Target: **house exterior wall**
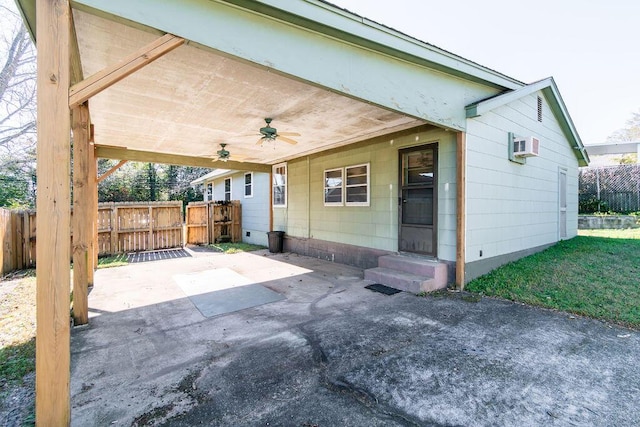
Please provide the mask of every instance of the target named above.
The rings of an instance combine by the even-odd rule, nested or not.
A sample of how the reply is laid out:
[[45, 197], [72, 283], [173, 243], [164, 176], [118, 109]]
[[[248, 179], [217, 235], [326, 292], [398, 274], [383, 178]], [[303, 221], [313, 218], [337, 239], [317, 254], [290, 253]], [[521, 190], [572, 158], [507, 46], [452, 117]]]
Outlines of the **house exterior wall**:
[[[225, 196], [224, 191], [224, 184], [225, 178], [232, 178], [231, 199], [240, 201], [242, 206], [242, 238], [243, 242], [266, 246], [268, 245], [267, 233], [269, 230], [269, 191], [271, 191], [271, 187], [269, 179], [269, 174], [253, 172], [253, 197], [245, 197], [244, 190], [244, 172], [238, 172], [233, 174], [213, 179], [214, 186], [213, 195], [213, 200], [224, 200]], [[213, 181], [209, 181], [205, 182], [205, 190], [206, 184]]]
[[[397, 252], [398, 246], [399, 149], [438, 142], [439, 161], [438, 166], [438, 258], [455, 262], [456, 221], [455, 210], [455, 167], [456, 133], [430, 127], [424, 128], [392, 136], [376, 138], [369, 141], [288, 162], [288, 199], [286, 208], [274, 208], [274, 229], [285, 231], [288, 238], [309, 239], [345, 245], [350, 245], [382, 251]], [[325, 170], [369, 163], [369, 177], [370, 206], [324, 206], [324, 174]]]
[[[543, 94], [539, 91], [467, 121], [467, 190], [466, 235], [467, 279], [471, 279], [514, 259], [513, 254], [519, 254], [516, 258], [543, 249], [560, 240], [559, 223], [559, 169], [567, 170], [567, 239], [577, 235], [578, 189], [578, 163], [574, 152], [547, 104]], [[537, 136], [540, 140], [539, 157], [528, 157], [524, 166], [508, 160], [508, 131], [518, 136]], [[542, 122], [538, 121], [537, 96], [542, 97]]]

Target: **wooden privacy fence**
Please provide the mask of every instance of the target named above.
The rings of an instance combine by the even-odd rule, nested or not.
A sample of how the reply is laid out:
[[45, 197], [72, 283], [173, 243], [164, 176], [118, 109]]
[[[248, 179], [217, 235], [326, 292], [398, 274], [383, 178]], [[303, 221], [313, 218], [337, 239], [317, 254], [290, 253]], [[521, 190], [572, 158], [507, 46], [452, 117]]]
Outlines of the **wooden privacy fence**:
[[182, 218], [182, 201], [173, 202], [119, 203], [99, 203], [97, 224], [98, 230], [98, 255], [104, 255], [174, 248], [183, 246]]
[[187, 205], [186, 210], [186, 219], [187, 235], [186, 240], [188, 244], [205, 244], [225, 242], [238, 242], [242, 241], [242, 233], [241, 206], [240, 201], [210, 201], [208, 202], [192, 202]]
[[[121, 253], [175, 248], [183, 246], [182, 201], [173, 202], [113, 203], [98, 203], [97, 229], [98, 233], [97, 245], [99, 255], [111, 255]], [[36, 212], [7, 210], [0, 208], [0, 240], [2, 244], [0, 259], [1, 275], [14, 270], [34, 267], [36, 262]], [[73, 230], [71, 230], [70, 243], [72, 245]]]
[[[30, 232], [29, 221], [30, 212], [10, 210], [0, 208], [0, 241], [2, 245], [0, 252], [0, 274], [5, 274], [14, 270], [21, 269], [30, 265], [30, 256], [32, 244], [29, 239]], [[35, 246], [33, 246], [33, 252], [35, 257]]]

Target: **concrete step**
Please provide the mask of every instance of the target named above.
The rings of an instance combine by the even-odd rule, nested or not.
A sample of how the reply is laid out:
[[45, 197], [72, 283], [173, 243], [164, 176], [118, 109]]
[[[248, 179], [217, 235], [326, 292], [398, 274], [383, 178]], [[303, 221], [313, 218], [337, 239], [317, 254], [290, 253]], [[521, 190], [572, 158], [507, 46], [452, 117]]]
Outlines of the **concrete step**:
[[382, 267], [377, 267], [365, 270], [364, 275], [364, 279], [379, 283], [404, 291], [413, 293], [428, 292], [446, 287], [446, 279], [442, 285], [438, 283], [432, 278], [422, 276], [393, 269]]
[[386, 255], [378, 258], [378, 266], [381, 267], [393, 269], [421, 276], [433, 278], [439, 282], [444, 281], [445, 286], [447, 281], [447, 265], [438, 261], [425, 258], [399, 255]]

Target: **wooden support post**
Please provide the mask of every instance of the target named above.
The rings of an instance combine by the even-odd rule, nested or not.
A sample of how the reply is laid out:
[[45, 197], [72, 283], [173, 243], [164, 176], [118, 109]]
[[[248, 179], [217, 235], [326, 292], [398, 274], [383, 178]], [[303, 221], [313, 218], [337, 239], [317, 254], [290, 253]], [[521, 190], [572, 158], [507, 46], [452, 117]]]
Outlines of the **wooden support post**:
[[[90, 200], [89, 204], [90, 208], [88, 214], [90, 221], [90, 226], [89, 253], [88, 274], [87, 278], [88, 286], [92, 287], [94, 283], [94, 272], [97, 267], [98, 241], [97, 217], [98, 213], [97, 198], [97, 183], [96, 179], [97, 173], [97, 160], [95, 156], [95, 148], [93, 144], [88, 144], [88, 180], [87, 185], [89, 189], [87, 196]], [[91, 134], [91, 126], [89, 123], [89, 134]]]
[[269, 175], [269, 189], [268, 187], [269, 195], [269, 231], [273, 231], [273, 172], [270, 172]]
[[73, 146], [73, 205], [74, 209], [73, 222], [73, 264], [74, 268], [73, 281], [73, 313], [75, 324], [80, 325], [88, 323], [88, 301], [89, 271], [93, 266], [93, 254], [90, 250], [91, 242], [93, 235], [93, 185], [90, 174], [91, 152], [93, 148], [89, 143], [89, 111], [86, 103], [72, 109], [72, 125], [74, 141]]
[[[93, 260], [93, 270], [97, 270], [99, 252], [98, 227], [98, 194], [97, 171], [97, 161], [95, 145], [92, 145], [93, 149], [93, 160], [90, 164], [92, 168], [90, 175], [92, 178], [93, 185], [92, 202], [93, 216], [92, 220], [94, 229], [92, 242]], [[91, 127], [91, 134], [93, 131], [93, 127]], [[90, 282], [93, 283], [93, 278]]]
[[69, 317], [70, 299], [70, 131], [69, 106], [68, 102], [70, 77], [69, 48], [70, 30], [70, 9], [69, 0], [36, 0], [37, 66], [37, 132], [38, 136], [37, 157], [37, 230], [36, 303], [37, 307], [36, 356], [36, 426], [68, 426], [70, 421], [70, 321]]
[[456, 180], [457, 184], [456, 199], [456, 260], [456, 285], [459, 290], [464, 290], [465, 282], [466, 244], [466, 134], [463, 132], [457, 132], [457, 139], [456, 162]]

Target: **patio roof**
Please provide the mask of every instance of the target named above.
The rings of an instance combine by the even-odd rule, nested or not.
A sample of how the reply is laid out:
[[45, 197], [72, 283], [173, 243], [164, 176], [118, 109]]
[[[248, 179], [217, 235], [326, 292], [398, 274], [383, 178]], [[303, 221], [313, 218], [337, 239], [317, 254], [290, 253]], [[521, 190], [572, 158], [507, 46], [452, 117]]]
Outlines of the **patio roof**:
[[[440, 100], [453, 89], [467, 103], [522, 86], [520, 82], [322, 1], [293, 2], [203, 1], [184, 2], [116, 1], [83, 0], [72, 3], [78, 49], [76, 61], [81, 64], [80, 76], [89, 77], [154, 41], [165, 32], [186, 39], [184, 44], [91, 98], [90, 108], [98, 157], [250, 170], [268, 170], [265, 166], [383, 135], [427, 124], [455, 130], [464, 130], [464, 108]], [[281, 132], [296, 132], [297, 145], [277, 141], [275, 147], [257, 144], [266, 117], [273, 118], [273, 126]], [[34, 36], [35, 10], [34, 0], [17, 0]], [[231, 163], [223, 164], [214, 161], [222, 142], [231, 153]], [[444, 73], [450, 77], [450, 83], [431, 84]]]

